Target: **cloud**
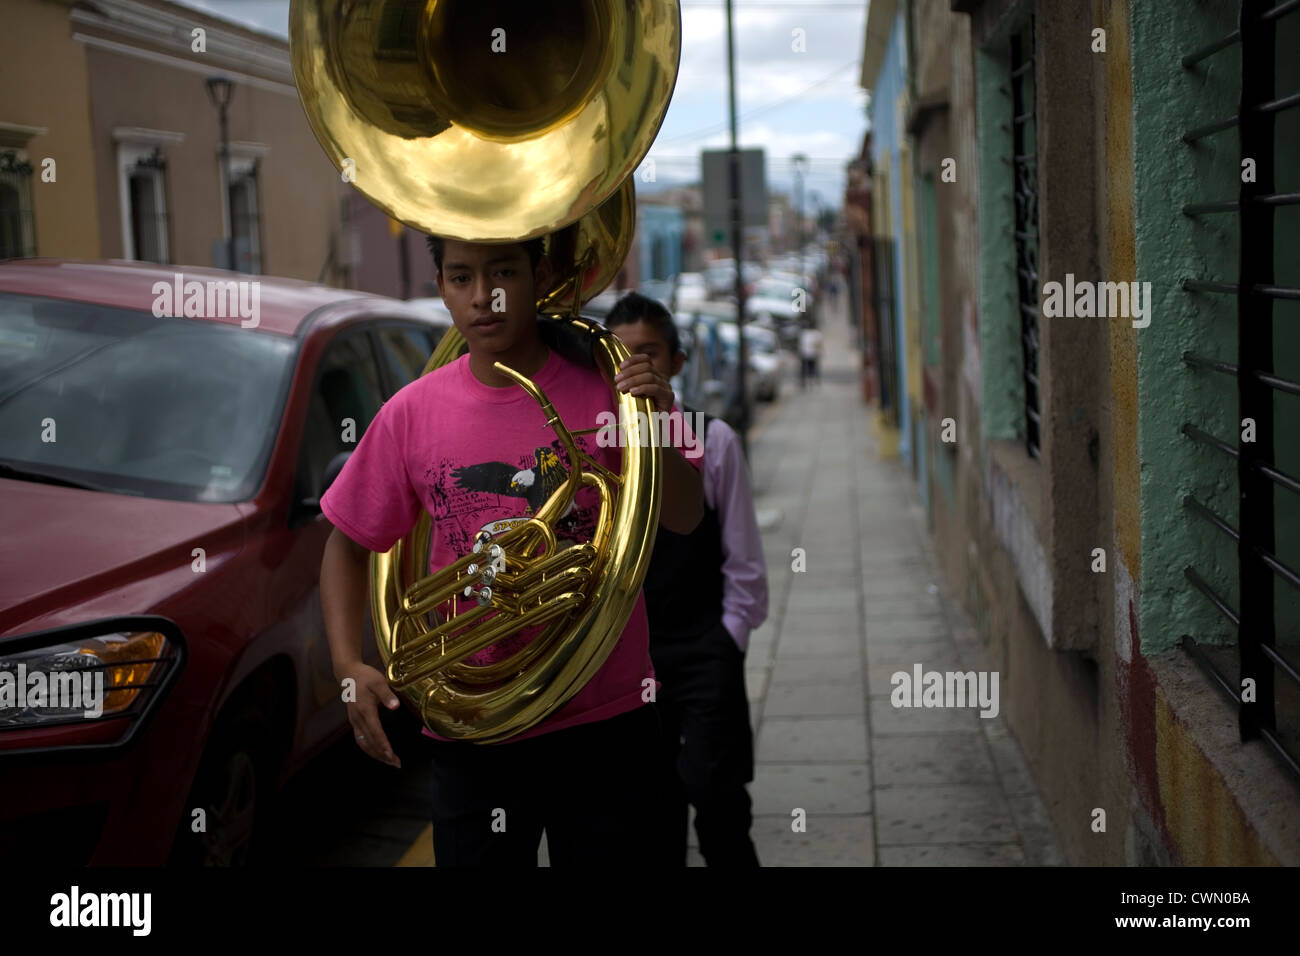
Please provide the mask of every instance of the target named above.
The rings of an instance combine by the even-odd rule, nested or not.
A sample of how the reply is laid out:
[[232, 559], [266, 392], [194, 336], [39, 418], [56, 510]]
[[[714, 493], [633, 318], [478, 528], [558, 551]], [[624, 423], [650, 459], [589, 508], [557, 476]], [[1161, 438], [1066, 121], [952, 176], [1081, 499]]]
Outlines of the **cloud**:
[[288, 39], [289, 0], [192, 0], [171, 0], [175, 5], [197, 9], [216, 17], [230, 21], [257, 31]]
[[[742, 145], [763, 147], [769, 155], [769, 189], [787, 191], [792, 180], [787, 157], [801, 151], [814, 159], [808, 183], [838, 204], [843, 191], [843, 165], [858, 151], [867, 123], [862, 107], [866, 96], [857, 84], [866, 5], [838, 8], [820, 4], [748, 4], [741, 1], [734, 8], [737, 99]], [[687, 3], [682, 6], [682, 57], [674, 95], [654, 149], [671, 158], [660, 164], [660, 177], [671, 182], [698, 179], [698, 150], [728, 145], [728, 112], [726, 16], [720, 0], [714, 5]], [[261, 31], [287, 38], [289, 0], [185, 0], [184, 4]], [[800, 30], [803, 53], [795, 49], [795, 30]]]

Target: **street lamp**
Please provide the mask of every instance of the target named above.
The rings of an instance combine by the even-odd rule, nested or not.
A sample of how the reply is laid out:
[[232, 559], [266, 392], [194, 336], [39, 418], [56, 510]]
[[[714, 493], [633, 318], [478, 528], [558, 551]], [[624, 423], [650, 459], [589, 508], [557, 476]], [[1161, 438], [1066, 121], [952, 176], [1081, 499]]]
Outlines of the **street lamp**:
[[804, 220], [803, 205], [804, 175], [808, 168], [808, 156], [798, 152], [791, 157], [796, 183], [797, 238], [799, 257], [799, 271], [801, 283], [806, 284], [806, 280], [804, 264]]
[[228, 268], [233, 271], [237, 271], [234, 232], [235, 209], [231, 175], [227, 120], [227, 108], [233, 93], [233, 81], [224, 76], [211, 76], [206, 79], [206, 87], [209, 98], [219, 113], [221, 164], [225, 190], [228, 215], [227, 245], [228, 257]]

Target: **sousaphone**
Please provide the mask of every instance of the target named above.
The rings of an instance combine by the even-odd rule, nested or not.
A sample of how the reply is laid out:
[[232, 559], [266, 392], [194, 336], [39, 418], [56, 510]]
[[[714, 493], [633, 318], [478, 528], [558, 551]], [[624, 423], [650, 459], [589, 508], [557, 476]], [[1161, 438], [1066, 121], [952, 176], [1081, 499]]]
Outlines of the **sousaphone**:
[[[581, 306], [607, 286], [626, 258], [634, 231], [635, 204], [631, 177], [658, 132], [675, 84], [680, 54], [680, 12], [677, 0], [551, 0], [491, 3], [471, 0], [293, 0], [290, 15], [291, 54], [300, 98], [316, 137], [340, 173], [386, 214], [425, 233], [472, 242], [517, 242], [544, 236], [560, 279], [538, 299], [539, 312], [558, 318], [584, 337], [616, 400], [619, 420], [627, 428], [620, 474], [603, 467], [583, 452], [573, 437], [594, 428], [569, 429], [534, 382], [497, 362], [495, 367], [537, 400], [539, 420], [553, 429], [567, 455], [567, 479], [528, 520], [495, 537], [481, 531], [472, 552], [429, 575], [430, 521], [425, 513], [408, 536], [371, 561], [371, 618], [389, 683], [433, 732], [445, 737], [492, 744], [523, 733], [562, 707], [594, 676], [614, 648], [639, 596], [658, 522], [661, 471], [650, 400], [616, 392], [611, 379], [629, 352], [613, 334], [577, 315]], [[600, 496], [596, 528], [591, 541], [562, 547], [552, 529], [580, 489], [590, 487]], [[507, 659], [485, 666], [466, 660], [479, 650], [525, 628], [541, 628], [536, 637]], [[454, 329], [445, 335], [424, 373], [457, 359], [465, 343]]]

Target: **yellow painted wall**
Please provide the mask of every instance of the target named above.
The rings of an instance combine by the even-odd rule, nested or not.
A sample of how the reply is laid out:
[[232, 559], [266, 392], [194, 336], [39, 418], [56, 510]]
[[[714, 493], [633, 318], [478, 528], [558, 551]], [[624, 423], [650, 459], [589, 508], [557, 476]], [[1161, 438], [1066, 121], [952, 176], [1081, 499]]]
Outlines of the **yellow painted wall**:
[[1175, 717], [1162, 690], [1156, 689], [1156, 751], [1160, 798], [1169, 835], [1180, 854], [1182, 864], [1192, 866], [1243, 866], [1276, 865], [1276, 860], [1265, 848], [1247, 821], [1219, 771], [1207, 760], [1201, 749]]
[[[73, 4], [64, 0], [0, 0], [0, 14], [11, 28], [0, 31], [0, 60], [6, 80], [6, 95], [0, 106], [0, 122], [47, 128], [47, 133], [30, 138], [25, 147], [33, 172], [31, 186], [37, 256], [99, 258], [100, 252], [97, 196], [95, 186], [85, 47], [71, 38], [70, 10]], [[54, 159], [55, 182], [42, 181], [42, 165], [45, 158]]]

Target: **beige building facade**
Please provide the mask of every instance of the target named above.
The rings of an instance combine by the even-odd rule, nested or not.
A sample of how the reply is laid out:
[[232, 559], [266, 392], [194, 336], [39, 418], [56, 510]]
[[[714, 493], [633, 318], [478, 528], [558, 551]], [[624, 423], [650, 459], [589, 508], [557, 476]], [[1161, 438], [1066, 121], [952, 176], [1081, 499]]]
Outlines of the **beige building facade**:
[[[358, 246], [343, 227], [347, 187], [316, 141], [297, 98], [287, 42], [163, 0], [104, 0], [92, 5], [56, 0], [0, 0], [6, 22], [18, 26], [0, 35], [0, 59], [19, 79], [0, 108], [0, 164], [10, 157], [3, 184], [4, 244], [0, 254], [147, 260], [174, 264], [225, 267], [228, 263], [227, 235], [233, 213], [237, 265], [241, 270], [348, 285]], [[228, 81], [229, 184], [221, 160], [219, 112], [208, 89], [210, 77]], [[393, 256], [387, 245], [378, 254]]]

